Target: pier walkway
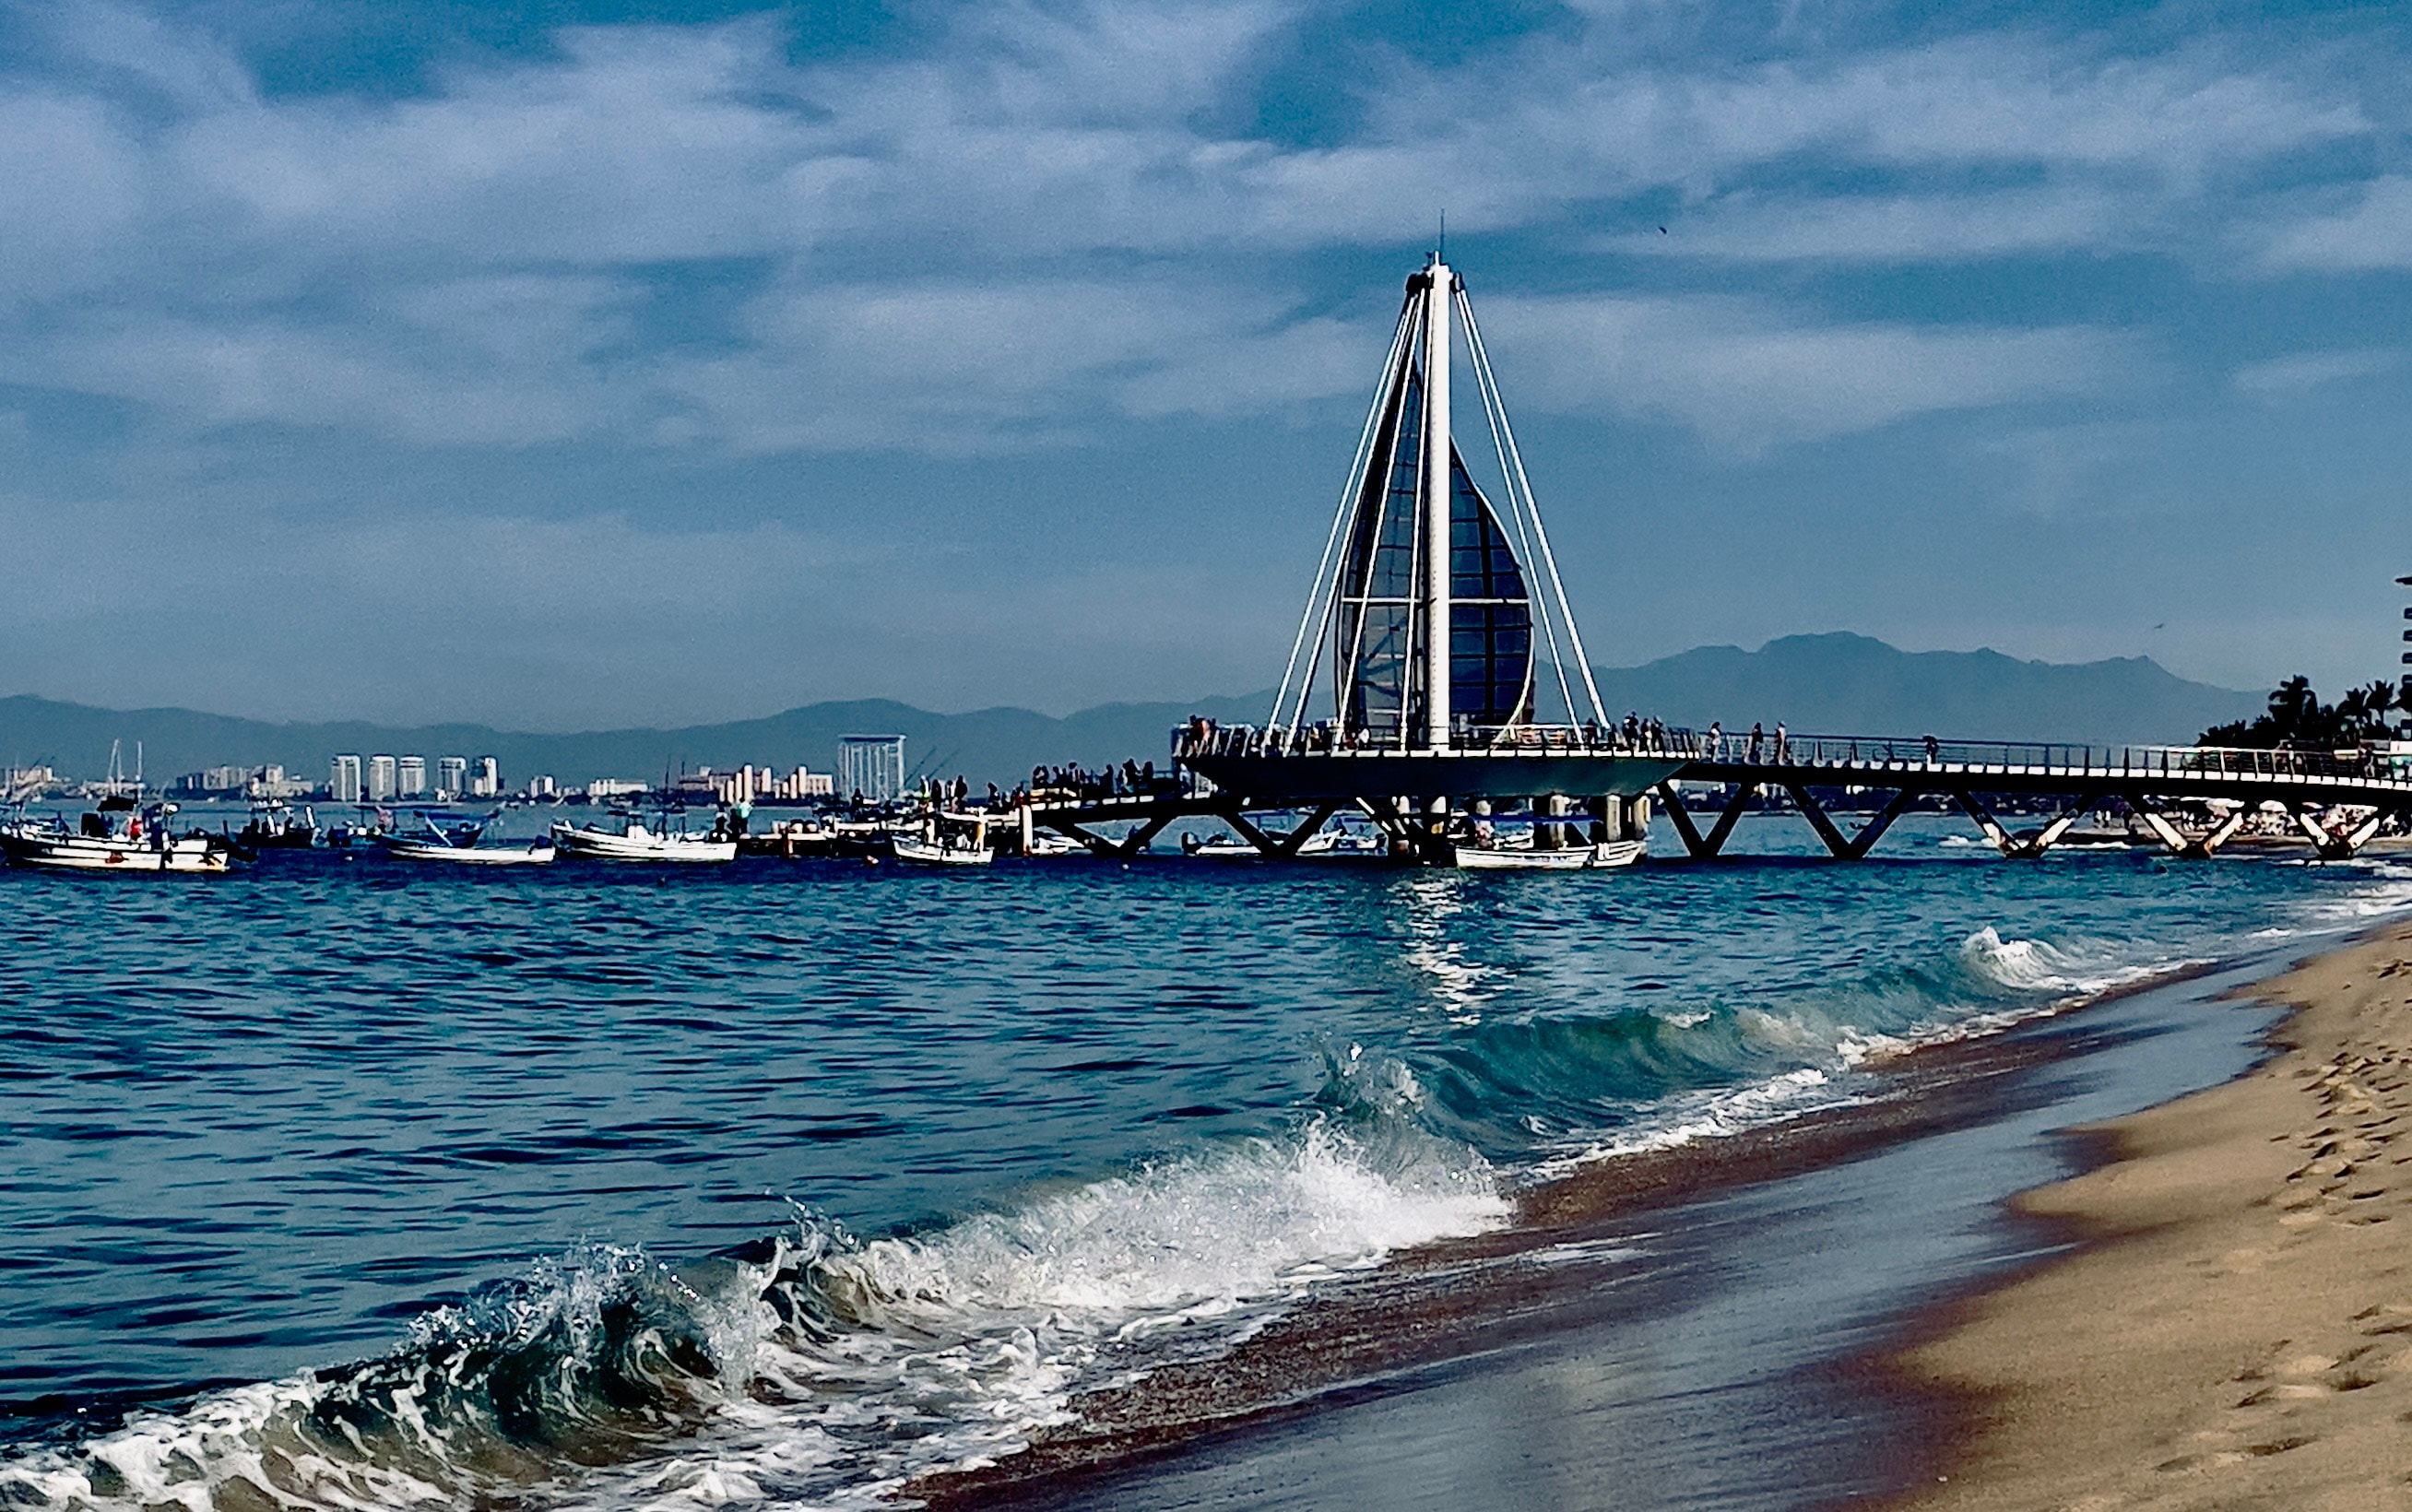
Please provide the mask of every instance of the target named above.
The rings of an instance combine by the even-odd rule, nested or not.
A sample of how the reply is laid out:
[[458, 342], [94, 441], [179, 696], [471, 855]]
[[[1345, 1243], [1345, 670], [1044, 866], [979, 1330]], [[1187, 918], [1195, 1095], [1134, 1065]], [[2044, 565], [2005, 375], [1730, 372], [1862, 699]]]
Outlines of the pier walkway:
[[[1025, 839], [1041, 828], [1069, 836], [1101, 854], [1133, 856], [1182, 817], [1217, 818], [1269, 858], [1287, 858], [1339, 813], [1360, 813], [1388, 833], [1404, 854], [1436, 855], [1449, 824], [1469, 814], [1527, 806], [1537, 823], [1592, 826], [1595, 838], [1639, 833], [1655, 799], [1694, 859], [1718, 856], [1746, 811], [1781, 794], [1838, 859], [1864, 859], [1898, 817], [1922, 802], [1950, 801], [2007, 857], [2037, 857], [2061, 842], [2086, 815], [2118, 805], [2175, 855], [2207, 858], [2273, 804], [2323, 859], [2353, 856], [2391, 817], [2412, 820], [2412, 773], [2379, 753], [1943, 741], [1923, 737], [1807, 736], [1759, 740], [1664, 729], [1639, 742], [1594, 727], [1516, 731], [1515, 738], [1439, 749], [1340, 747], [1254, 728], [1208, 727], [1184, 731], [1174, 746], [1177, 774], [1143, 795], [1033, 800], [1020, 810]], [[2013, 830], [1996, 811], [2042, 800], [2049, 805], [2041, 824]], [[1684, 787], [1721, 790], [1705, 815], [1695, 815]], [[1846, 831], [1845, 810], [1867, 814]]]
[[[1897, 816], [1923, 798], [1949, 798], [2008, 856], [2040, 856], [2086, 815], [2118, 801], [2177, 855], [2207, 856], [2235, 835], [2261, 804], [2276, 802], [2324, 859], [2349, 857], [2375, 835], [2388, 815], [2412, 815], [2412, 779], [2375, 753], [2295, 751], [2188, 746], [2092, 746], [2030, 742], [1970, 742], [1893, 738], [1797, 736], [1752, 761], [1730, 736], [1684, 766], [1674, 780], [1728, 786], [1727, 801], [1704, 834], [1679, 802], [1669, 802], [1669, 816], [1694, 857], [1717, 855], [1742, 813], [1762, 793], [1787, 794], [1833, 855], [1846, 859], [1863, 858]], [[1816, 794], [1837, 790], [1892, 795], [1853, 833], [1845, 835]], [[2040, 827], [2012, 833], [1995, 817], [1985, 800], [2003, 797], [2058, 800], [2056, 812]]]

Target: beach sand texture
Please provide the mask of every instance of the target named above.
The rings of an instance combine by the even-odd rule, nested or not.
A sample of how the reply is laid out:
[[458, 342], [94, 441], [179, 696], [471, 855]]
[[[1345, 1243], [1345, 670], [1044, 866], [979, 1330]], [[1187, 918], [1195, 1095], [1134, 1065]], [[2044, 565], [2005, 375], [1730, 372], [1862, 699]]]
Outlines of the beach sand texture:
[[2019, 1198], [2020, 1209], [2093, 1240], [2064, 1259], [1967, 1304], [1947, 1332], [1904, 1356], [1910, 1373], [1968, 1402], [1975, 1432], [1945, 1479], [1916, 1495], [1913, 1505], [1938, 1508], [2412, 1508], [2412, 927], [2397, 926], [2267, 983], [2258, 992], [2297, 1008], [2271, 1035], [2280, 1053], [2247, 1077], [2105, 1126], [2111, 1164]]

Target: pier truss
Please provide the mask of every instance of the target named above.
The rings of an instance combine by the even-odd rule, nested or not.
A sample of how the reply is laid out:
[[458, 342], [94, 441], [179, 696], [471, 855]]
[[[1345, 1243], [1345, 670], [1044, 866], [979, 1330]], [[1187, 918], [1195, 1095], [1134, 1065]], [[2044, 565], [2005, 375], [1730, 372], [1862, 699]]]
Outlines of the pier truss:
[[[2274, 803], [2322, 859], [2346, 859], [2373, 839], [2389, 817], [2412, 817], [2412, 781], [2368, 754], [2168, 746], [2099, 747], [2026, 742], [1945, 742], [1916, 739], [1793, 737], [1780, 755], [1769, 748], [1754, 760], [1729, 737], [1685, 766], [1674, 780], [1725, 785], [1726, 799], [1705, 831], [1680, 802], [1669, 801], [1669, 816], [1692, 856], [1704, 859], [1718, 854], [1742, 814], [1774, 794], [1784, 794], [1837, 859], [1862, 859], [1897, 817], [1923, 800], [1949, 799], [2007, 857], [2037, 857], [2060, 842], [2088, 815], [2117, 803], [2173, 855], [2206, 858], [2239, 833], [2253, 815]], [[2012, 830], [1998, 818], [1987, 800], [2050, 800], [2054, 809], [2038, 826]], [[1853, 832], [1846, 833], [1830, 812], [1835, 793], [1890, 795]]]
[[[1719, 856], [1745, 813], [1769, 807], [1796, 811], [1837, 859], [1864, 859], [1902, 813], [1945, 801], [1958, 809], [2003, 856], [2037, 858], [2063, 842], [2088, 815], [2116, 806], [2173, 856], [2208, 858], [2272, 804], [2322, 859], [2349, 859], [2392, 817], [2412, 822], [2412, 780], [2373, 755], [2171, 746], [2114, 747], [1819, 735], [1750, 743], [1730, 735], [1716, 741], [1677, 729], [1644, 746], [1591, 727], [1525, 729], [1517, 739], [1481, 746], [1410, 749], [1353, 747], [1303, 733], [1223, 727], [1186, 732], [1175, 751], [1181, 780], [1156, 795], [1030, 803], [1023, 824], [1069, 835], [1099, 854], [1135, 856], [1180, 818], [1219, 818], [1268, 859], [1290, 858], [1337, 814], [1361, 814], [1391, 838], [1393, 853], [1406, 859], [1445, 859], [1450, 827], [1478, 813], [1528, 809], [1532, 822], [1590, 831], [1593, 840], [1639, 835], [1655, 799], [1694, 859]], [[1678, 785], [1723, 789], [1708, 813], [1694, 813]], [[2001, 815], [2013, 804], [2032, 809], [2040, 801], [2039, 822], [2014, 829]]]

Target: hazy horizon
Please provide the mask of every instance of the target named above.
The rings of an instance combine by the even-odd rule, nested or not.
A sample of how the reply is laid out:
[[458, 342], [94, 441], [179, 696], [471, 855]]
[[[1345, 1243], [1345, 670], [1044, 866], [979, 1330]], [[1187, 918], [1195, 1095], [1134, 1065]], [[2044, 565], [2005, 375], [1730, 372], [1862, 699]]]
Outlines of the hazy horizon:
[[[1270, 694], [1276, 678], [1257, 686], [1215, 690], [1169, 689], [1060, 707], [1043, 707], [1030, 702], [1001, 702], [939, 708], [876, 692], [841, 698], [818, 698], [758, 708], [734, 708], [691, 719], [551, 725], [513, 724], [451, 715], [399, 720], [340, 712], [270, 715], [235, 708], [173, 702], [138, 706], [97, 705], [88, 698], [66, 697], [27, 688], [0, 688], [0, 697], [35, 697], [126, 713], [170, 708], [230, 718], [292, 725], [365, 724], [407, 728], [452, 725], [483, 725], [503, 733], [566, 736], [649, 727], [669, 728], [733, 724], [767, 719], [802, 708], [830, 703], [885, 702], [906, 705], [921, 712], [951, 717], [1004, 711], [1026, 712], [1056, 719], [1115, 705], [1232, 702]], [[1639, 670], [1663, 661], [1700, 652], [1735, 650], [1755, 657], [1778, 641], [1842, 638], [1871, 640], [1903, 655], [2006, 653], [1993, 647], [1903, 647], [1846, 629], [1791, 633], [1749, 646], [1717, 643], [1690, 647], [1648, 661], [1628, 664], [1595, 663], [1603, 674]], [[2119, 658], [2089, 658], [2084, 662], [2055, 662], [2049, 658], [2012, 658], [2052, 666], [2081, 666]], [[2226, 693], [2257, 693], [2260, 691], [2200, 684]], [[2323, 692], [2343, 692], [2343, 683]]]

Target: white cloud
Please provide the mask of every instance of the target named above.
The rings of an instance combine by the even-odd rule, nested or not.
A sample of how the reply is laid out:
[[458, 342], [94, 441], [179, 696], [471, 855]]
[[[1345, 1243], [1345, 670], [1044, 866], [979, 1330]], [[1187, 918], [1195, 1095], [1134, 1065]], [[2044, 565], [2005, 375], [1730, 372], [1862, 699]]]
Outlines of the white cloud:
[[2089, 394], [2102, 389], [2135, 366], [2125, 343], [2116, 335], [2083, 327], [2033, 330], [1929, 328], [1892, 323], [1821, 324], [1752, 300], [1699, 298], [1500, 300], [1478, 311], [1509, 399], [1560, 410], [1599, 410], [1683, 423], [1735, 452], [1752, 456], [1774, 446], [1875, 429], [1918, 415]]
[[2296, 353], [2243, 365], [2233, 372], [2229, 379], [2236, 389], [2253, 397], [2272, 401], [2295, 397], [2330, 384], [2377, 375], [2402, 365], [2404, 352], [2380, 347]]
[[2119, 251], [2127, 242], [2113, 198], [2097, 188], [2010, 190], [1986, 194], [1949, 194], [1820, 198], [1743, 192], [1672, 215], [1669, 228], [1612, 238], [1604, 244], [1634, 254], [1743, 261], [1804, 261], [1827, 263], [1953, 261], [2075, 249]]
[[2356, 272], [2412, 267], [2412, 178], [2390, 175], [2370, 182], [2356, 205], [2338, 213], [2311, 217], [2270, 233], [2261, 257], [2266, 266], [2282, 271]]
[[[1287, 39], [1302, 0], [1087, 4], [967, 10], [916, 56], [796, 64], [779, 22], [570, 29], [547, 56], [455, 66], [413, 98], [267, 97], [212, 37], [115, 7], [69, 7], [55, 27], [81, 73], [0, 75], [0, 216], [26, 232], [0, 242], [0, 368], [12, 381], [128, 398], [187, 427], [258, 422], [353, 430], [430, 445], [505, 445], [593, 437], [736, 449], [889, 448], [952, 452], [1097, 433], [1101, 418], [1253, 415], [1360, 389], [1380, 333], [1315, 307], [1297, 254], [1398, 245], [1446, 209], [1466, 229], [1545, 231], [1596, 202], [1673, 188], [1696, 200], [1674, 234], [1618, 243], [1652, 254], [1821, 264], [2009, 256], [2063, 247], [2171, 245], [2170, 202], [2206, 176], [2369, 128], [2360, 108], [2315, 77], [2238, 63], [2205, 47], [2124, 60], [2019, 32], [1741, 67], [1635, 60], [1618, 51], [1618, 21], [1449, 68], [1390, 60], [1368, 74], [1364, 119], [1338, 140], [1304, 147], [1206, 123], [1245, 119], [1257, 66]], [[1591, 331], [1658, 376], [1648, 408], [1744, 448], [1884, 424], [1901, 415], [2067, 391], [2102, 366], [2104, 343], [2066, 330], [1928, 330], [1692, 303], [1682, 320], [1645, 301], [1590, 301]], [[649, 320], [661, 285], [707, 261], [729, 267], [730, 292], [668, 341]], [[1772, 168], [1808, 159], [1905, 183], [1829, 197], [1747, 187]], [[2009, 169], [2022, 187], [1983, 188], [1966, 181]], [[1660, 334], [1689, 345], [1641, 362]]]

